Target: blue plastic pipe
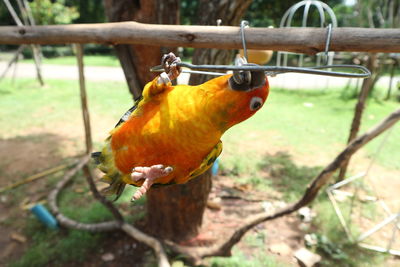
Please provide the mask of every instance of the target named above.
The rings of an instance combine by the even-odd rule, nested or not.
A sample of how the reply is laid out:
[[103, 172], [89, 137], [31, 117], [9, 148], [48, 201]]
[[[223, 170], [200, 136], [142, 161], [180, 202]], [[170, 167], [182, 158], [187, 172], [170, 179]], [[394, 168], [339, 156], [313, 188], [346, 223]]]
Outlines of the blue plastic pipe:
[[44, 224], [48, 227], [52, 229], [58, 229], [58, 224], [56, 219], [44, 206], [40, 204], [37, 204], [30, 209], [33, 214]]

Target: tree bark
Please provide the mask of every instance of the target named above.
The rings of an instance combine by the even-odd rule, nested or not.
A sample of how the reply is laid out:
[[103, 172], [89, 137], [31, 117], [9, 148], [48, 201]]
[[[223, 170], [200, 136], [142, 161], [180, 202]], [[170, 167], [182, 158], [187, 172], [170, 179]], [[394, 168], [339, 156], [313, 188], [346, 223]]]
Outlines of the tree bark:
[[386, 97], [385, 96], [385, 100], [389, 100], [391, 96], [391, 93], [393, 85], [393, 80], [395, 72], [395, 70], [399, 65], [399, 60], [397, 58], [393, 57], [390, 59], [392, 60], [392, 64], [390, 66], [390, 76], [389, 85]]
[[[365, 108], [365, 103], [369, 94], [376, 82], [377, 74], [377, 53], [372, 53], [368, 56], [367, 67], [371, 72], [371, 77], [363, 80], [361, 89], [355, 109], [355, 111], [348, 140], [348, 144], [356, 138], [358, 134], [360, 128], [363, 112]], [[350, 158], [342, 165], [339, 175], [338, 182], [344, 179], [346, 174]]]
[[[0, 26], [0, 44], [65, 44], [80, 43], [85, 44], [89, 43], [108, 44], [141, 44], [148, 45], [156, 42], [160, 46], [204, 48], [237, 49], [243, 48], [239, 32], [239, 26], [201, 26], [179, 25], [164, 25], [148, 24], [130, 21], [130, 22], [83, 24], [33, 26]], [[326, 41], [326, 28], [267, 28], [251, 27], [246, 30], [247, 49], [283, 51], [313, 55], [325, 51]], [[333, 30], [329, 51], [366, 52], [400, 53], [399, 41], [400, 29], [396, 28], [389, 29], [357, 28], [344, 27]]]
[[[216, 25], [218, 19], [221, 19], [221, 25], [238, 26], [245, 12], [252, 1], [250, 0], [240, 0], [224, 1], [214, 0], [210, 1], [206, 0], [201, 0], [199, 5], [198, 16], [199, 20], [197, 24], [200, 25]], [[234, 57], [235, 50], [211, 49], [200, 48], [195, 50], [192, 60], [193, 64], [219, 64], [224, 65], [231, 64]], [[204, 75], [192, 74], [190, 78], [189, 84], [201, 84], [213, 77], [209, 75]]]
[[209, 170], [206, 173], [192, 180], [185, 184], [179, 185], [165, 186], [157, 188], [152, 188], [147, 195], [147, 227], [152, 235], [160, 238], [178, 242], [189, 239], [197, 235], [202, 223], [203, 215], [206, 207], [208, 196], [212, 185], [211, 174]]
[[[146, 222], [146, 228], [158, 238], [165, 238], [179, 242], [197, 235], [198, 230], [202, 223], [202, 219], [211, 187], [211, 174], [209, 172], [183, 185], [165, 186], [157, 188], [153, 188], [148, 192], [146, 206], [147, 213]], [[179, 19], [179, 0], [174, 0], [165, 1], [163, 0], [141, 1], [134, 1], [126, 0], [122, 1], [106, 0], [106, 10], [111, 21], [116, 21], [133, 20], [145, 23], [177, 24]], [[141, 95], [141, 90], [147, 82], [153, 79], [156, 74], [149, 72], [149, 68], [155, 65], [159, 65], [163, 54], [174, 50], [172, 49], [164, 49], [158, 46], [142, 45], [116, 45], [116, 50], [123, 68], [131, 91], [135, 98]]]
[[[144, 23], [163, 24], [179, 24], [179, 0], [104, 0], [105, 8], [108, 19], [112, 22], [129, 21], [135, 21]], [[157, 75], [149, 71], [150, 67], [160, 64], [160, 60], [163, 54], [175, 50], [171, 48], [164, 48], [159, 46], [147, 44], [123, 45], [115, 45], [116, 52], [122, 67], [131, 93], [136, 100], [141, 96], [141, 92], [146, 83], [152, 80]]]
[[[188, 240], [198, 235], [210, 191], [212, 186], [211, 173], [209, 169], [207, 172], [194, 179], [186, 184], [159, 188], [150, 190], [147, 197], [147, 226], [153, 235], [178, 242]], [[201, 24], [205, 25], [214, 24], [220, 18], [230, 24], [238, 24], [251, 0], [241, 1], [203, 1], [199, 5], [198, 15]], [[195, 51], [193, 63], [198, 64], [229, 64], [233, 56], [233, 51], [229, 50], [199, 49]], [[199, 77], [191, 77], [191, 81], [197, 84], [206, 81], [210, 77], [203, 77], [199, 79]]]

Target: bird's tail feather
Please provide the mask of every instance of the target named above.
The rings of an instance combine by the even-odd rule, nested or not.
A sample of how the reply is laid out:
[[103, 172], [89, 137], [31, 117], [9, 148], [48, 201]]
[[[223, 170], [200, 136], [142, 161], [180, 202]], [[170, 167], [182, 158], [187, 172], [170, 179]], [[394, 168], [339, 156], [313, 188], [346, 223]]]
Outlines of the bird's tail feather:
[[101, 162], [101, 157], [102, 153], [100, 152], [93, 152], [92, 154], [91, 152], [91, 157], [94, 161], [96, 165], [99, 165]]
[[112, 159], [112, 153], [107, 153], [106, 148], [101, 152], [95, 152], [91, 154], [91, 156], [98, 167], [105, 174], [100, 180], [105, 183], [109, 184], [109, 186], [101, 190], [101, 193], [106, 196], [116, 195], [115, 201], [120, 197], [126, 185], [122, 178], [123, 178], [122, 173], [117, 170]]

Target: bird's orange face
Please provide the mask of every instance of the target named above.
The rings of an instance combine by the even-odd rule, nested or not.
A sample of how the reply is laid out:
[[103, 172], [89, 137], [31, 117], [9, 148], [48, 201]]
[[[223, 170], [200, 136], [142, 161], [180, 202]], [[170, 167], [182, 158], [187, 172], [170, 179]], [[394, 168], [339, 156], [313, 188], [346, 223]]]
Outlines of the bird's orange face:
[[219, 126], [220, 124], [223, 132], [234, 125], [239, 123], [247, 119], [253, 115], [262, 107], [266, 100], [269, 92], [269, 85], [266, 77], [263, 72], [261, 77], [258, 72], [258, 76], [254, 83], [246, 84], [236, 84], [231, 75], [224, 76], [211, 80], [217, 84], [215, 92], [213, 95], [213, 103], [217, 109], [212, 111], [218, 114], [216, 121], [219, 121]]

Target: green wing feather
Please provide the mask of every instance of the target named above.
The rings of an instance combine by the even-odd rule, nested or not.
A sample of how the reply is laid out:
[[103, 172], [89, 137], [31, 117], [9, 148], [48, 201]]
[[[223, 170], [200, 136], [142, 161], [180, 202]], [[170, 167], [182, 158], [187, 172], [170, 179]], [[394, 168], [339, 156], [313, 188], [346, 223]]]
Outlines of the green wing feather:
[[191, 179], [202, 174], [212, 166], [215, 161], [221, 153], [223, 147], [221, 139], [217, 144], [211, 151], [204, 159], [199, 167], [191, 173], [190, 172], [189, 179]]

